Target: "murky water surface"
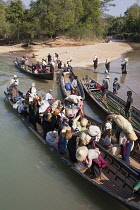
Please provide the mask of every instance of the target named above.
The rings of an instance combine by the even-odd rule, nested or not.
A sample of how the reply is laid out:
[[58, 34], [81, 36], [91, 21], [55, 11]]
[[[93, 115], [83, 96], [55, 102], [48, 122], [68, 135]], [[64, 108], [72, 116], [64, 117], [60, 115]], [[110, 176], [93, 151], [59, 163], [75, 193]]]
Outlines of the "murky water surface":
[[[14, 58], [11, 56], [1, 56], [0, 57], [0, 120], [0, 131], [1, 135], [0, 142], [0, 157], [1, 161], [0, 168], [0, 204], [2, 210], [33, 210], [31, 209], [38, 210], [70, 209], [79, 210], [99, 210], [103, 209], [106, 210], [111, 209], [116, 210], [120, 209], [125, 210], [126, 208], [116, 201], [95, 187], [92, 186], [73, 172], [62, 163], [41, 143], [38, 140], [20, 120], [14, 113], [8, 103], [4, 101], [4, 92], [9, 84], [10, 79], [15, 74], [17, 74], [19, 78], [19, 89], [25, 93], [29, 89], [32, 82], [35, 82], [39, 94], [44, 94], [49, 88], [53, 89], [53, 96], [62, 99], [59, 83], [56, 80], [52, 81], [45, 81], [32, 78], [22, 73], [14, 67], [12, 62]], [[140, 47], [133, 52], [126, 54], [130, 59], [128, 67], [128, 75], [122, 75], [120, 69], [121, 59], [111, 62], [111, 81], [110, 90], [112, 85], [113, 79], [117, 76], [122, 86], [118, 94], [126, 100], [126, 90], [133, 90], [134, 105], [140, 108], [140, 87], [139, 78], [140, 64], [139, 60], [140, 56]], [[96, 74], [91, 67], [73, 70], [81, 78], [86, 75], [92, 77], [100, 83], [104, 77], [104, 65], [100, 64]], [[86, 98], [85, 107], [85, 112], [99, 121], [103, 121], [106, 117], [98, 107], [91, 102], [89, 98]]]

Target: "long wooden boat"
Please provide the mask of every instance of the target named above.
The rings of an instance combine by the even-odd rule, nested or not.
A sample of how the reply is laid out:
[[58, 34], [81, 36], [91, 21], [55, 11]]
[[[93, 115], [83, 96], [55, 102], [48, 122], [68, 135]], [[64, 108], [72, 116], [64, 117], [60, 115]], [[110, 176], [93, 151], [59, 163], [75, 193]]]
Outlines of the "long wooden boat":
[[[66, 156], [62, 156], [58, 151], [47, 143], [41, 136], [23, 116], [19, 115], [16, 109], [14, 109], [15, 112], [23, 122], [35, 135], [50, 151], [54, 154], [67, 166], [76, 173], [86, 180], [92, 185], [107, 193], [110, 196], [116, 199], [126, 206], [130, 209], [134, 209], [136, 210], [140, 209], [140, 201], [138, 193], [132, 196], [133, 189], [133, 185], [137, 182], [136, 181], [140, 179], [140, 174], [139, 174], [121, 162], [115, 157], [108, 153], [105, 149], [101, 147], [100, 150], [103, 156], [108, 162], [107, 166], [102, 170], [101, 178], [103, 178], [99, 181], [96, 181], [90, 178], [83, 172], [78, 170], [70, 160]], [[13, 105], [10, 95], [6, 92], [4, 92], [6, 97], [6, 98], [11, 105], [12, 107]]]
[[[66, 72], [61, 71], [60, 74], [60, 84], [62, 92], [64, 97], [68, 97], [66, 96], [70, 95], [71, 91], [70, 90], [66, 90], [65, 86], [67, 82], [68, 83], [72, 82], [73, 78], [74, 80], [75, 74], [72, 72], [74, 71]], [[80, 81], [78, 79], [77, 83], [78, 87], [78, 95], [82, 97], [84, 101], [85, 98], [85, 95], [83, 87]]]
[[19, 69], [20, 71], [29, 75], [29, 76], [33, 76], [40, 79], [53, 80], [54, 72], [42, 73], [33, 73], [31, 70], [30, 65], [28, 69], [29, 70], [25, 70], [21, 65], [19, 65], [17, 61], [14, 61], [15, 67]]
[[[110, 90], [109, 93], [107, 95], [107, 103], [104, 103], [102, 100], [102, 95], [100, 89], [92, 88], [94, 89], [89, 88], [88, 83], [89, 85], [89, 80], [84, 78], [84, 79], [81, 80], [81, 82], [85, 91], [96, 104], [107, 114], [122, 114], [120, 115], [125, 116], [125, 112], [124, 110], [126, 103], [125, 101], [116, 95], [114, 95]], [[137, 135], [140, 136], [140, 110], [133, 106], [132, 109], [132, 118], [131, 122], [133, 127], [134, 128]], [[99, 84], [95, 82], [97, 81], [93, 81], [97, 84]]]

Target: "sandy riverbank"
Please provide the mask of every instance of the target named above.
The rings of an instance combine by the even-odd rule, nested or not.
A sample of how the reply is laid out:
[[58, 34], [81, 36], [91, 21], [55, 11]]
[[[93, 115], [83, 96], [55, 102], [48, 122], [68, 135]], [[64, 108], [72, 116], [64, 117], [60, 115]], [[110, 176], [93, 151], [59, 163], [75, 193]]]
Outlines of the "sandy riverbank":
[[[110, 58], [110, 60], [115, 60], [119, 58], [123, 54], [127, 52], [132, 50], [132, 47], [127, 43], [115, 42], [112, 42], [108, 43], [99, 43], [81, 46], [70, 46], [58, 45], [58, 47], [52, 47], [44, 45], [33, 45], [31, 49], [35, 54], [36, 56], [36, 60], [38, 61], [42, 61], [42, 58], [47, 56], [49, 52], [52, 56], [53, 54], [54, 56], [55, 52], [59, 54], [59, 56], [62, 60], [63, 63], [66, 63], [67, 59], [72, 56], [72, 66], [75, 67], [84, 67], [89, 66], [93, 64], [93, 58], [96, 54], [98, 56], [99, 60], [100, 63], [104, 63], [106, 59], [106, 58]], [[16, 52], [25, 50], [25, 54], [30, 58], [32, 54], [27, 53], [25, 49], [20, 46], [22, 45], [15, 45], [13, 46], [0, 46], [0, 54], [8, 54], [10, 53], [14, 55]]]

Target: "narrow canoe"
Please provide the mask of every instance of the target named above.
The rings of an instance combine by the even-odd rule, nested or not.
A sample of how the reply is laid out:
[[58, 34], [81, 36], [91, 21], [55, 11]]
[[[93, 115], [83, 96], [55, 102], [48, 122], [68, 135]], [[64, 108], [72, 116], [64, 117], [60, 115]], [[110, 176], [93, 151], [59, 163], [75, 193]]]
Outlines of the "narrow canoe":
[[37, 74], [32, 72], [30, 67], [29, 70], [26, 70], [19, 65], [18, 64], [16, 61], [14, 61], [15, 67], [19, 69], [20, 71], [29, 75], [29, 76], [33, 76], [40, 79], [53, 80], [54, 72], [44, 73], [39, 73]]
[[[120, 115], [125, 116], [125, 112], [124, 110], [126, 103], [125, 101], [116, 95], [114, 95], [110, 90], [109, 93], [107, 95], [107, 103], [102, 102], [102, 95], [100, 89], [89, 89], [88, 84], [89, 83], [88, 80], [84, 79], [82, 79], [81, 82], [85, 91], [90, 97], [105, 113], [109, 115], [110, 114], [122, 114]], [[132, 109], [132, 118], [131, 123], [137, 135], [140, 136], [140, 110], [133, 106]], [[95, 82], [97, 81], [93, 81], [97, 84], [99, 84]]]
[[[64, 97], [68, 97], [66, 96], [70, 95], [71, 91], [70, 90], [66, 90], [65, 86], [67, 82], [68, 83], [72, 82], [72, 79], [73, 81], [75, 75], [74, 75], [73, 71], [67, 72], [65, 72], [61, 71], [60, 74], [60, 84], [62, 92]], [[78, 87], [78, 95], [82, 97], [84, 101], [85, 98], [85, 95], [83, 87], [80, 81], [78, 79], [77, 83]]]
[[[135, 209], [136, 210], [140, 209], [140, 202], [139, 195], [136, 194], [132, 197], [133, 186], [136, 181], [140, 179], [139, 174], [121, 162], [115, 157], [110, 154], [104, 149], [101, 146], [100, 150], [105, 160], [109, 161], [108, 162], [107, 166], [102, 170], [101, 178], [103, 178], [99, 181], [96, 181], [90, 178], [86, 175], [86, 173], [79, 171], [71, 162], [66, 156], [62, 156], [58, 151], [47, 143], [41, 136], [32, 126], [23, 116], [19, 115], [16, 109], [13, 109], [15, 112], [23, 122], [47, 148], [61, 160], [62, 162], [76, 173], [86, 180], [92, 185], [107, 193], [110, 196], [116, 199], [124, 205], [131, 209]], [[11, 105], [12, 106], [14, 105], [13, 104], [7, 92], [4, 92], [7, 100], [8, 100]]]

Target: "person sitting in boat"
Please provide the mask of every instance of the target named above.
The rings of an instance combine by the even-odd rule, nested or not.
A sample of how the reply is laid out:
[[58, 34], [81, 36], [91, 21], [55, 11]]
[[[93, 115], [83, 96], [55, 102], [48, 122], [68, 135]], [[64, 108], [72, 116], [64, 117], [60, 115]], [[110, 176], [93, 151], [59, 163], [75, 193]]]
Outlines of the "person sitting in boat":
[[89, 89], [95, 89], [96, 87], [96, 82], [93, 80], [92, 79], [88, 85]]
[[53, 99], [53, 97], [51, 93], [52, 93], [52, 89], [48, 89], [50, 90], [45, 94], [44, 99], [45, 100], [47, 101]]
[[120, 134], [119, 140], [119, 144], [121, 147], [121, 149], [122, 161], [123, 159], [125, 163], [130, 164], [130, 160], [129, 157], [130, 159], [130, 154], [133, 149], [134, 145], [134, 141], [132, 142], [130, 142], [127, 134], [122, 131]]
[[120, 87], [120, 84], [118, 82], [118, 78], [115, 78], [113, 84], [113, 94], [116, 94], [114, 95], [118, 94], [118, 91]]
[[36, 65], [36, 69], [38, 72], [39, 74], [41, 70], [41, 67], [39, 61], [38, 61]]
[[54, 71], [54, 62], [51, 62], [50, 65], [50, 72], [53, 73]]
[[60, 118], [61, 120], [60, 111], [59, 109], [55, 109], [54, 111], [51, 119], [52, 127], [53, 130], [57, 129], [58, 130], [60, 126], [61, 123]]
[[19, 79], [18, 81], [17, 75], [14, 75], [14, 76], [10, 81], [11, 97], [14, 102], [14, 98], [18, 96], [19, 96], [18, 89]]
[[24, 116], [25, 117], [29, 116], [28, 115], [28, 114], [27, 110], [28, 106], [25, 102], [25, 100], [23, 100], [21, 105], [18, 106], [18, 112], [19, 114]]
[[36, 66], [33, 62], [32, 64], [32, 73], [35, 73], [36, 67]]
[[71, 93], [77, 95], [78, 90], [77, 89], [77, 84], [78, 76], [75, 76], [71, 84]]
[[131, 121], [132, 111], [133, 100], [132, 95], [132, 91], [127, 91], [127, 101], [125, 107], [125, 115], [128, 121], [130, 122]]
[[106, 94], [108, 94], [109, 82], [110, 76], [108, 75], [107, 74], [104, 80], [103, 78], [102, 87], [102, 100], [105, 104], [106, 102]]
[[104, 168], [106, 166], [107, 162], [108, 161], [106, 161], [101, 157], [100, 152], [99, 150], [95, 149], [91, 149], [87, 150], [89, 149], [85, 146], [81, 146], [83, 147], [79, 147], [76, 151], [76, 157], [79, 162], [84, 162], [87, 166], [87, 168], [90, 168], [90, 173], [89, 177], [98, 181], [101, 179], [101, 174], [102, 168]]

